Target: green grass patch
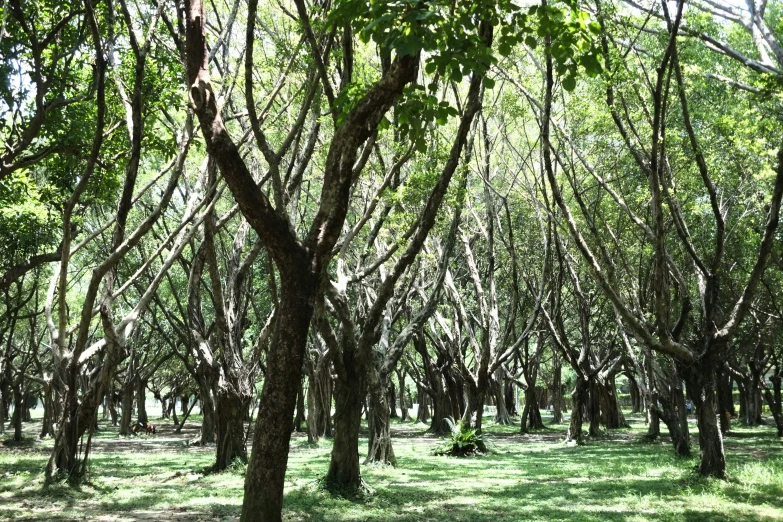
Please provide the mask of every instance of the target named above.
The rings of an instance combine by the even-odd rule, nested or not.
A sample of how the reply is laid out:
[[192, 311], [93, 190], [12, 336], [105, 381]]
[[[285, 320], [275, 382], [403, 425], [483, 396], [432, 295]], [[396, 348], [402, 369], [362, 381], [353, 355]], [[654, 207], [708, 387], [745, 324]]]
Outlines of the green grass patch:
[[[677, 458], [666, 441], [643, 443], [644, 423], [632, 419], [630, 429], [611, 431], [578, 448], [562, 444], [566, 425], [557, 425], [526, 435], [518, 435], [518, 426], [495, 426], [485, 421], [485, 438], [490, 450], [486, 455], [468, 458], [452, 458], [433, 454], [440, 441], [426, 434], [427, 425], [395, 422], [393, 428], [398, 467], [362, 466], [363, 476], [373, 492], [350, 500], [327, 492], [321, 482], [329, 463], [331, 440], [323, 439], [315, 446], [300, 435], [293, 437], [286, 480], [285, 521], [444, 521], [492, 522], [530, 520], [595, 521], [720, 521], [783, 520], [783, 446], [771, 427], [737, 428], [725, 440], [730, 479], [723, 481], [700, 478], [694, 472], [698, 450], [692, 458]], [[87, 483], [75, 489], [64, 484], [43, 485], [43, 471], [52, 444], [50, 439], [18, 445], [0, 444], [0, 520], [232, 520], [240, 514], [244, 484], [244, 466], [238, 466], [224, 473], [204, 474], [214, 459], [215, 446], [194, 447], [187, 444], [197, 430], [195, 423], [181, 434], [174, 434], [171, 423], [154, 421], [163, 428], [157, 437], [119, 437], [115, 429], [103, 424], [95, 440]], [[25, 433], [35, 433], [36, 424], [25, 425]], [[698, 437], [694, 427], [691, 437], [695, 446]], [[362, 452], [368, 443], [362, 438]]]

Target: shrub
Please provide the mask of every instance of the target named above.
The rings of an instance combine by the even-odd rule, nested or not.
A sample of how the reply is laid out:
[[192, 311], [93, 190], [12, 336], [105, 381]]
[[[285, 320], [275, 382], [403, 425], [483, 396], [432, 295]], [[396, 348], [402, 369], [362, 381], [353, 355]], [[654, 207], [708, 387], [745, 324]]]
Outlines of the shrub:
[[461, 420], [456, 422], [450, 418], [445, 419], [450, 429], [450, 434], [436, 450], [435, 455], [441, 455], [463, 457], [467, 456], [480, 455], [486, 453], [486, 446], [483, 441], [481, 435], [477, 433], [475, 429], [469, 427], [463, 424]]

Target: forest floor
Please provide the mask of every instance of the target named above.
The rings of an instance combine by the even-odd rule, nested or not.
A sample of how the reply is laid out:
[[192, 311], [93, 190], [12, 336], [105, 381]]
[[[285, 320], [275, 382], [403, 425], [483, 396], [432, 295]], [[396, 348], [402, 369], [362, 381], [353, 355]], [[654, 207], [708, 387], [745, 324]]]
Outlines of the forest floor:
[[[292, 439], [287, 476], [284, 515], [286, 521], [504, 522], [536, 520], [579, 521], [720, 521], [783, 520], [783, 445], [770, 426], [750, 428], [735, 426], [725, 442], [730, 479], [724, 481], [699, 478], [695, 473], [697, 458], [676, 458], [666, 439], [652, 444], [641, 439], [646, 429], [641, 418], [631, 418], [631, 429], [614, 430], [579, 447], [562, 444], [567, 424], [554, 425], [530, 435], [518, 435], [518, 426], [496, 426], [489, 422], [485, 430], [490, 453], [485, 456], [461, 459], [433, 455], [438, 439], [427, 434], [424, 424], [394, 423], [393, 440], [398, 467], [362, 465], [362, 474], [372, 491], [362, 498], [349, 500], [326, 493], [319, 482], [328, 467], [331, 442], [328, 438], [310, 446], [302, 433]], [[198, 416], [181, 433], [176, 435], [171, 422], [151, 420], [161, 427], [157, 436], [118, 437], [117, 429], [102, 423], [91, 453], [88, 483], [76, 489], [60, 484], [44, 486], [43, 472], [53, 441], [35, 439], [40, 423], [25, 423], [26, 441], [19, 443], [0, 440], [0, 521], [99, 521], [103, 522], [160, 521], [238, 521], [243, 495], [243, 465], [219, 474], [204, 473], [214, 459], [215, 446], [197, 447], [188, 443], [198, 436]], [[694, 424], [691, 434], [696, 455], [698, 435]], [[359, 446], [364, 452], [367, 441], [363, 439]]]

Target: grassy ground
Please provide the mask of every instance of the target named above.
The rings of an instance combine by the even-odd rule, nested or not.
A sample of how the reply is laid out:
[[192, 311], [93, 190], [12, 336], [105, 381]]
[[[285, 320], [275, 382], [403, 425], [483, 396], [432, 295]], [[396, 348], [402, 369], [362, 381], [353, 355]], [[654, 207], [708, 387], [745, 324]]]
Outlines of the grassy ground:
[[[292, 521], [444, 521], [498, 522], [527, 520], [620, 521], [700, 521], [783, 520], [783, 444], [770, 427], [738, 428], [726, 440], [729, 481], [700, 479], [693, 473], [697, 460], [676, 458], [667, 443], [641, 443], [644, 425], [637, 419], [631, 429], [614, 431], [579, 448], [561, 444], [566, 425], [557, 425], [532, 435], [517, 435], [518, 428], [488, 425], [487, 436], [491, 452], [488, 456], [463, 459], [433, 456], [432, 451], [438, 441], [424, 433], [425, 425], [395, 424], [394, 446], [399, 467], [363, 466], [362, 473], [373, 492], [360, 500], [348, 500], [330, 495], [318, 484], [327, 469], [331, 442], [326, 439], [313, 448], [299, 435], [292, 440], [286, 487], [284, 519]], [[171, 425], [164, 423], [157, 437], [121, 438], [112, 427], [103, 426], [95, 440], [88, 484], [76, 489], [63, 485], [43, 486], [43, 471], [52, 442], [33, 440], [39, 424], [31, 423], [24, 428], [30, 438], [24, 444], [0, 443], [0, 520], [97, 520], [106, 522], [164, 520], [185, 522], [238, 520], [243, 491], [243, 468], [212, 475], [202, 472], [214, 460], [214, 447], [199, 448], [187, 444], [198, 435], [197, 416], [182, 434], [174, 434]]]

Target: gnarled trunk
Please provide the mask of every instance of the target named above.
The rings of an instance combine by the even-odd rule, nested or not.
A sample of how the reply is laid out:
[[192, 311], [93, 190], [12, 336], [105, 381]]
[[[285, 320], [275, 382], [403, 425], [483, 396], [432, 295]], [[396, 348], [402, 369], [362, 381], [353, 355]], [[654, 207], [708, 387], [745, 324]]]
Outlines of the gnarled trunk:
[[219, 384], [216, 396], [217, 400], [216, 418], [217, 452], [215, 470], [221, 472], [237, 460], [243, 463], [247, 463], [247, 452], [245, 442], [244, 418], [246, 408], [250, 401], [250, 394], [241, 392], [236, 385], [222, 378]]
[[327, 473], [326, 480], [328, 487], [341, 491], [357, 491], [362, 485], [359, 457], [358, 439], [361, 422], [363, 391], [363, 380], [360, 375], [340, 376], [334, 382], [335, 413], [334, 418], [334, 441], [329, 468]]
[[629, 427], [622, 412], [621, 407], [616, 392], [616, 386], [615, 375], [611, 375], [606, 378], [606, 382], [597, 384], [600, 397], [601, 417], [607, 429], [617, 429]]
[[535, 386], [528, 385], [528, 388], [524, 392], [525, 401], [522, 414], [520, 428], [520, 433], [526, 433], [530, 430], [542, 429], [545, 427], [542, 420], [539, 407], [536, 399]]
[[699, 432], [700, 460], [698, 471], [701, 475], [725, 478], [726, 474], [726, 465], [722, 435], [719, 425], [718, 416], [719, 417], [715, 367], [705, 360], [702, 364], [692, 366], [683, 371], [689, 393], [696, 406]]
[[392, 394], [384, 392], [389, 385], [388, 378], [371, 368], [368, 390], [369, 394], [368, 426], [369, 430], [368, 452], [365, 463], [374, 462], [396, 466], [396, 459], [392, 445], [390, 427], [390, 407], [389, 402]]

